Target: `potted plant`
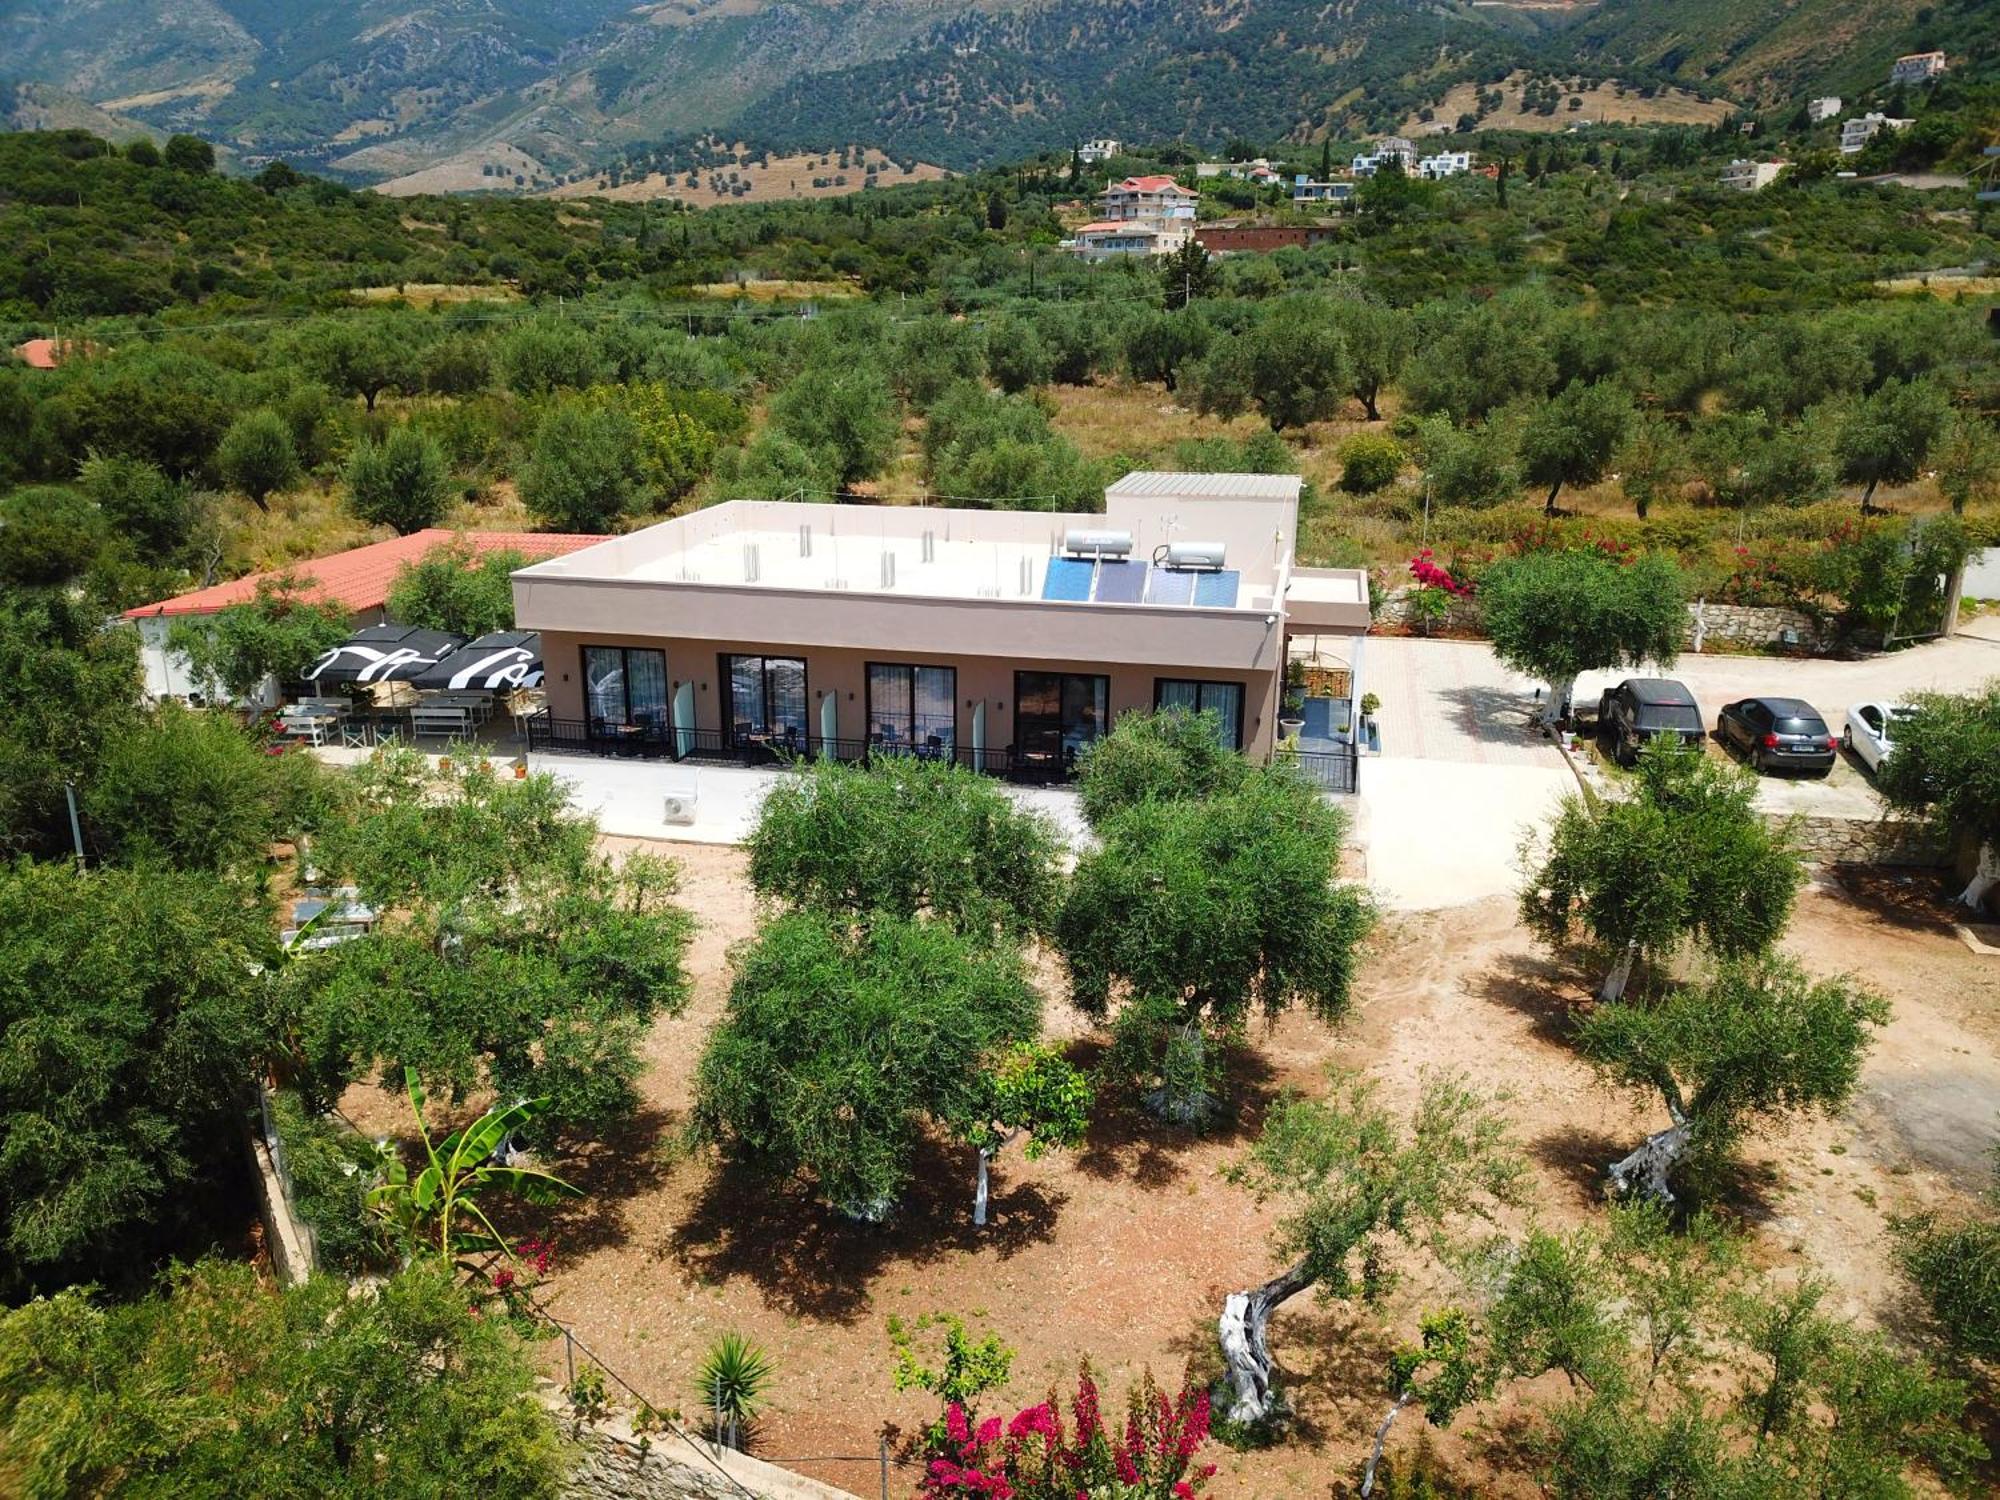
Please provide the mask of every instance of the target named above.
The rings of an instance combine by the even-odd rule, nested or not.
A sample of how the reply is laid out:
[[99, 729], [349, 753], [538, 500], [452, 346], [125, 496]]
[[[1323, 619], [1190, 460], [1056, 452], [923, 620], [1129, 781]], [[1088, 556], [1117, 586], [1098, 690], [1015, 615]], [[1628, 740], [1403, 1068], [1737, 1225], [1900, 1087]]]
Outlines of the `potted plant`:
[[1380, 697], [1372, 692], [1365, 692], [1359, 702], [1360, 727], [1364, 739], [1372, 726], [1373, 720], [1380, 707]]
[[1304, 729], [1305, 669], [1303, 661], [1295, 659], [1288, 663], [1281, 700], [1278, 722], [1281, 740], [1296, 741]]

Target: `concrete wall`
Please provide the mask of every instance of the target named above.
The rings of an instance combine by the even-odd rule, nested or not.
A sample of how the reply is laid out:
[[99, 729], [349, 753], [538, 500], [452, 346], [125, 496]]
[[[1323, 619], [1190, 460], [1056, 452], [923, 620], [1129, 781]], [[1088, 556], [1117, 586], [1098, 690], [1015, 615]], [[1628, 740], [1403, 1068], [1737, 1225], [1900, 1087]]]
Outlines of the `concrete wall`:
[[2000, 600], [2000, 548], [1988, 548], [1971, 553], [1967, 561], [1963, 580], [1962, 597], [1969, 599]]
[[1244, 749], [1254, 755], [1267, 755], [1274, 741], [1280, 682], [1275, 647], [1268, 669], [1248, 670], [1200, 666], [1145, 665], [1017, 654], [965, 656], [899, 646], [861, 650], [806, 643], [781, 637], [735, 640], [543, 629], [545, 688], [554, 718], [585, 719], [582, 648], [585, 644], [665, 649], [670, 695], [684, 682], [693, 682], [697, 731], [723, 731], [727, 688], [719, 675], [722, 654], [793, 656], [807, 661], [807, 712], [814, 734], [819, 732], [821, 704], [829, 694], [835, 697], [835, 739], [867, 739], [866, 665], [870, 662], [953, 666], [957, 672], [957, 743], [971, 746], [976, 706], [985, 704], [986, 748], [994, 751], [1013, 743], [1015, 670], [1055, 670], [1108, 676], [1111, 715], [1153, 707], [1156, 677], [1179, 677], [1244, 684]]
[[1740, 606], [1700, 601], [1689, 606], [1689, 620], [1683, 639], [1689, 650], [1718, 651], [1755, 651], [1775, 649], [1814, 651], [1826, 645], [1813, 618], [1799, 611], [1776, 607]]

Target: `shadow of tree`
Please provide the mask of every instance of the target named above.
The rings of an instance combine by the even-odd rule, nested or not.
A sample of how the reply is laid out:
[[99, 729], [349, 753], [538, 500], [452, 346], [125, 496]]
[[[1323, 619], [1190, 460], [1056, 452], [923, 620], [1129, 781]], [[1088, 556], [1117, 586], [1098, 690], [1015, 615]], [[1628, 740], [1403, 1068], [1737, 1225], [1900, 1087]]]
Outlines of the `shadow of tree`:
[[1074, 1064], [1097, 1075], [1098, 1099], [1085, 1140], [1073, 1157], [1079, 1171], [1103, 1181], [1124, 1178], [1148, 1189], [1168, 1186], [1183, 1179], [1187, 1171], [1180, 1157], [1202, 1146], [1240, 1144], [1256, 1134], [1278, 1090], [1278, 1072], [1262, 1049], [1248, 1041], [1228, 1046], [1216, 1117], [1199, 1130], [1173, 1124], [1148, 1113], [1127, 1081], [1102, 1073], [1106, 1047], [1094, 1039], [1071, 1045], [1067, 1053]]
[[970, 1148], [927, 1137], [919, 1146], [909, 1185], [888, 1221], [877, 1225], [848, 1220], [823, 1202], [812, 1185], [797, 1175], [778, 1173], [740, 1157], [724, 1156], [715, 1163], [690, 1215], [674, 1227], [658, 1251], [675, 1259], [698, 1281], [711, 1285], [737, 1278], [750, 1280], [768, 1304], [797, 1316], [846, 1324], [864, 1315], [870, 1300], [870, 1286], [893, 1265], [925, 1266], [959, 1255], [988, 1251], [1006, 1259], [1051, 1236], [1069, 1195], [1032, 1182], [1007, 1183], [1007, 1157], [996, 1163], [988, 1226], [981, 1231], [971, 1224], [973, 1162]]
[[1953, 889], [1945, 872], [1926, 870], [1898, 870], [1876, 866], [1843, 864], [1834, 866], [1833, 876], [1845, 899], [1876, 921], [1906, 930], [1955, 937], [1955, 926], [1961, 918], [1975, 916], [1952, 904]]
[[1530, 1144], [1530, 1153], [1538, 1163], [1554, 1172], [1573, 1189], [1575, 1201], [1580, 1207], [1603, 1203], [1609, 1164], [1621, 1158], [1638, 1144], [1638, 1136], [1627, 1139], [1585, 1126], [1573, 1124], [1543, 1134]]
[[1572, 1046], [1575, 1023], [1592, 1002], [1576, 985], [1574, 972], [1550, 959], [1514, 954], [1505, 956], [1497, 966], [1482, 973], [1473, 992], [1484, 1001], [1520, 1014], [1531, 1022], [1534, 1035], [1540, 1040], [1568, 1049]]
[[648, 1108], [571, 1154], [537, 1163], [583, 1191], [585, 1197], [522, 1210], [521, 1217], [542, 1216], [542, 1237], [568, 1255], [622, 1246], [630, 1239], [626, 1206], [636, 1198], [660, 1185], [667, 1173], [660, 1146], [677, 1124], [670, 1112]]
[[1530, 695], [1508, 689], [1470, 684], [1442, 688], [1436, 696], [1449, 706], [1455, 728], [1478, 743], [1500, 746], [1517, 746], [1544, 741], [1536, 719], [1540, 704]]

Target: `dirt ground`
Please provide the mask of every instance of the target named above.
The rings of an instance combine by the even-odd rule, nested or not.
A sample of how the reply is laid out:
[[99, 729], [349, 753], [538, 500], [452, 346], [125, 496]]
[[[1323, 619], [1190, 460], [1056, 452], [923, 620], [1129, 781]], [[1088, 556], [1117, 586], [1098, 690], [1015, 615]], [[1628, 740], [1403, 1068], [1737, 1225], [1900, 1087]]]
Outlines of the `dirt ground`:
[[[882, 1228], [852, 1226], [827, 1213], [800, 1183], [769, 1181], [675, 1149], [703, 1037], [723, 1010], [729, 948], [752, 934], [757, 912], [738, 849], [663, 844], [683, 864], [683, 902], [701, 922], [689, 957], [696, 990], [687, 1012], [656, 1027], [646, 1048], [645, 1111], [633, 1129], [564, 1169], [591, 1197], [552, 1228], [558, 1263], [544, 1290], [548, 1306], [658, 1406], [696, 1405], [692, 1374], [713, 1339], [733, 1329], [766, 1347], [779, 1372], [757, 1452], [872, 1497], [878, 1435], [899, 1442], [932, 1416], [929, 1397], [894, 1392], [884, 1319], [952, 1309], [1019, 1350], [1012, 1387], [985, 1409], [1039, 1399], [1088, 1353], [1113, 1401], [1148, 1367], [1165, 1383], [1211, 1368], [1214, 1320], [1224, 1294], [1272, 1274], [1272, 1211], [1220, 1178], [1278, 1089], [1321, 1090], [1329, 1063], [1364, 1070], [1393, 1105], [1414, 1101], [1425, 1069], [1454, 1069], [1499, 1092], [1538, 1180], [1538, 1219], [1557, 1228], [1596, 1214], [1602, 1165], [1663, 1121], [1644, 1102], [1602, 1089], [1562, 1042], [1566, 1011], [1586, 986], [1533, 949], [1506, 899], [1391, 918], [1374, 941], [1351, 1018], [1337, 1030], [1294, 1014], [1256, 1031], [1234, 1071], [1231, 1125], [1203, 1139], [1168, 1130], [1107, 1100], [1083, 1149], [1033, 1163], [1011, 1153], [997, 1163], [991, 1228], [970, 1228], [972, 1161], [965, 1148], [938, 1143], [896, 1220]], [[1861, 1321], [1894, 1320], [1900, 1296], [1885, 1250], [1885, 1215], [1961, 1199], [1984, 1182], [2000, 1107], [2000, 959], [1980, 959], [1955, 935], [1935, 877], [1873, 874], [1818, 882], [1805, 893], [1787, 945], [1815, 970], [1866, 973], [1895, 1003], [1895, 1018], [1872, 1054], [1859, 1100], [1843, 1117], [1782, 1130], [1751, 1147], [1735, 1209], [1752, 1229], [1755, 1259], [1782, 1274], [1811, 1264], [1836, 1282], [1838, 1303]], [[1298, 1435], [1275, 1450], [1242, 1454], [1211, 1444], [1220, 1497], [1321, 1497], [1347, 1492], [1377, 1419], [1386, 1350], [1450, 1291], [1440, 1275], [1419, 1265], [1381, 1316], [1299, 1301], [1275, 1320], [1274, 1345], [1301, 1413]], [[1519, 1460], [1520, 1408], [1508, 1401], [1468, 1413], [1435, 1449], [1481, 1495], [1536, 1494]], [[360, 1088], [347, 1101], [369, 1130], [397, 1124], [392, 1100]], [[1095, 1052], [1079, 1016], [1052, 1003], [1049, 1023], [1083, 1061]], [[1396, 1446], [1417, 1441], [1422, 1423], [1400, 1424]], [[913, 1493], [913, 1469], [891, 1491]]]

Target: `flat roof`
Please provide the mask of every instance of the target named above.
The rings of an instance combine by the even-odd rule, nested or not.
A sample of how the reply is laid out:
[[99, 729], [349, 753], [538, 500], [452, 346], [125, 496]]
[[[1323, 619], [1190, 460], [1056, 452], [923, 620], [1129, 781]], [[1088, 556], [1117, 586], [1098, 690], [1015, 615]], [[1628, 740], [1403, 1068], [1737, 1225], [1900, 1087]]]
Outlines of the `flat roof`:
[[[1199, 612], [1226, 610], [1270, 612], [1280, 604], [1291, 569], [1299, 479], [1292, 475], [1136, 473], [1108, 488], [1104, 513], [732, 500], [519, 571], [523, 583], [566, 579], [962, 600], [1040, 601], [1060, 607], [1137, 606]], [[1067, 545], [1070, 531], [1117, 534], [1119, 545], [1101, 556]], [[1196, 546], [1206, 566], [1181, 566], [1167, 548]]]

